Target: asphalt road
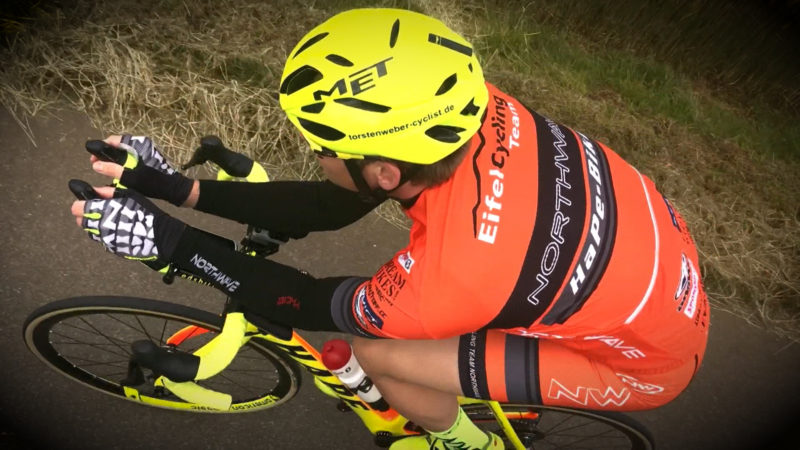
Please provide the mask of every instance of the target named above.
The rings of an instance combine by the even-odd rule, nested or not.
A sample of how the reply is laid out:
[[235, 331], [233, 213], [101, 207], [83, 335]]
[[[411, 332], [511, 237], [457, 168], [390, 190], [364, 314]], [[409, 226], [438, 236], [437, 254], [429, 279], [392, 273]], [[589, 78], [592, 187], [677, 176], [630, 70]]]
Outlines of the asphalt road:
[[[73, 198], [65, 186], [70, 177], [102, 182], [91, 173], [83, 144], [86, 139], [103, 137], [105, 133], [93, 129], [83, 114], [65, 110], [54, 116], [32, 119], [35, 147], [7, 111], [0, 109], [0, 272], [0, 337], [3, 346], [0, 355], [0, 448], [107, 449], [218, 449], [241, 448], [278, 449], [372, 449], [372, 439], [353, 414], [337, 412], [334, 401], [316, 391], [309, 377], [297, 397], [285, 406], [256, 414], [214, 415], [169, 412], [118, 400], [83, 387], [48, 369], [26, 349], [20, 334], [24, 318], [37, 307], [58, 298], [97, 294], [134, 295], [172, 301], [217, 311], [225, 298], [214, 290], [179, 281], [171, 286], [162, 285], [158, 276], [143, 266], [108, 255], [75, 226], [68, 208]], [[672, 403], [657, 410], [630, 414], [653, 430], [660, 449], [737, 449], [800, 448], [796, 425], [800, 406], [800, 347], [766, 333], [727, 313], [712, 310], [710, 343], [701, 370], [689, 389]], [[382, 223], [376, 216], [368, 216], [358, 223], [336, 233], [317, 234], [285, 246], [275, 259], [303, 268], [316, 275], [370, 274], [406, 242], [405, 233]], [[194, 225], [231, 238], [241, 237], [243, 226], [190, 211], [182, 211], [178, 216]], [[333, 335], [325, 333], [307, 333], [310, 341], [319, 344]]]

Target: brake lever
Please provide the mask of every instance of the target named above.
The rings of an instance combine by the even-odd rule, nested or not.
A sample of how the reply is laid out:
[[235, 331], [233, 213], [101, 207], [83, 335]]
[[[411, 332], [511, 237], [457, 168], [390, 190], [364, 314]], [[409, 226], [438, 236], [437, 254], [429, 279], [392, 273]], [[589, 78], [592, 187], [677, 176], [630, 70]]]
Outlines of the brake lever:
[[128, 153], [126, 150], [115, 147], [101, 140], [88, 140], [85, 145], [87, 151], [102, 161], [111, 162], [124, 166], [128, 157]]
[[202, 164], [208, 161], [215, 163], [231, 176], [245, 178], [250, 174], [254, 164], [253, 160], [244, 155], [235, 152], [225, 147], [221, 141], [217, 136], [209, 135], [201, 138], [200, 145], [193, 154], [189, 162], [181, 166], [183, 170]]
[[90, 184], [82, 180], [72, 179], [68, 181], [68, 186], [71, 192], [80, 200], [88, 200], [97, 199], [101, 198]]

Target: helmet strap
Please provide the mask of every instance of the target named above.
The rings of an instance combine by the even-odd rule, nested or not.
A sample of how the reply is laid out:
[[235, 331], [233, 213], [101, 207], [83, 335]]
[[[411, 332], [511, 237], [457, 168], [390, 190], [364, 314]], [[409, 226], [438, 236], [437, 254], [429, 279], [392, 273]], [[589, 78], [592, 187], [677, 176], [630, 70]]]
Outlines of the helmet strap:
[[373, 190], [369, 186], [363, 175], [362, 168], [355, 159], [345, 159], [343, 161], [358, 191], [361, 200], [366, 203], [380, 203], [388, 197], [388, 192], [379, 188]]
[[420, 167], [415, 166], [404, 171], [401, 171], [400, 178], [397, 185], [394, 189], [387, 191], [381, 188], [371, 189], [368, 184], [363, 175], [362, 168], [356, 159], [345, 159], [343, 161], [357, 189], [361, 200], [367, 203], [381, 203], [387, 198], [389, 194], [400, 187], [404, 184], [419, 171]]

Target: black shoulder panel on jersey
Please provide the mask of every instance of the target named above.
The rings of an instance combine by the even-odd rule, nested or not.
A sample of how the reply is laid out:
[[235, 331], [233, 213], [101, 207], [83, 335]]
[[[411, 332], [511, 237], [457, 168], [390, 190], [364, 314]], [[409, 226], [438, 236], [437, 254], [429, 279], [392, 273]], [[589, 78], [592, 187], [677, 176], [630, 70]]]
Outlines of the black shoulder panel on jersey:
[[331, 302], [331, 315], [334, 323], [341, 331], [358, 336], [369, 337], [377, 337], [366, 332], [363, 328], [359, 326], [357, 321], [353, 314], [353, 304], [358, 286], [370, 279], [363, 277], [352, 277], [343, 281], [334, 292]]

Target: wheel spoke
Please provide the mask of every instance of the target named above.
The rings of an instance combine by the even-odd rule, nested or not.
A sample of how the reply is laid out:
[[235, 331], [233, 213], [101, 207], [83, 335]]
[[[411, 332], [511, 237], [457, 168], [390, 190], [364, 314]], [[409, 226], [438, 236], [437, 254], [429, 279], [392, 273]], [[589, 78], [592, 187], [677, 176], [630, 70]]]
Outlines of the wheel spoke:
[[[557, 434], [566, 436], [567, 434], [564, 433], [574, 430], [576, 430], [581, 428], [590, 427], [597, 424], [589, 422], [585, 423], [583, 423], [571, 426], [567, 428], [558, 429]], [[549, 433], [556, 433], [556, 429], [555, 431], [554, 429], [549, 431]]]
[[[573, 441], [568, 444], [567, 448], [574, 448], [575, 445], [579, 443], [588, 441], [593, 442], [592, 440], [596, 439], [610, 432], [611, 432], [615, 431], [610, 429], [608, 431], [601, 433], [588, 436], [582, 436], [577, 439], [578, 440]], [[595, 446], [591, 447], [595, 448]], [[622, 438], [624, 437], [619, 437]]]
[[[72, 337], [57, 333], [51, 333], [60, 338], [73, 340], [72, 342], [56, 341], [51, 341], [51, 345], [55, 346], [84, 346], [94, 348], [106, 353], [127, 358], [131, 354], [115, 343], [95, 343], [79, 341]], [[113, 349], [122, 349], [122, 353], [111, 350]]]
[[569, 415], [565, 417], [565, 419], [559, 422], [552, 427], [546, 430], [544, 430], [545, 433], [550, 434], [555, 433], [558, 429], [560, 427], [574, 419], [575, 419], [575, 416]]
[[125, 326], [138, 333], [141, 331], [140, 328], [130, 324], [119, 317], [118, 316], [119, 313], [105, 313], [103, 315]]
[[80, 317], [79, 319], [84, 323], [91, 328], [96, 331], [97, 334], [101, 336], [107, 340], [112, 344], [120, 349], [123, 353], [128, 354], [129, 352], [115, 341], [116, 340], [106, 334], [102, 332], [84, 318]]
[[[620, 414], [616, 413], [593, 412], [578, 410], [572, 410], [568, 408], [531, 405], [502, 405], [507, 417], [521, 417], [520, 411], [526, 411], [527, 418], [514, 419], [511, 424], [519, 437], [527, 447], [539, 450], [552, 449], [575, 450], [587, 450], [653, 448], [649, 438], [636, 427], [616, 418]], [[477, 417], [482, 417], [488, 411], [487, 407], [480, 405], [465, 405], [465, 409], [473, 420]], [[475, 421], [478, 425], [488, 431], [498, 430], [495, 420], [488, 421]]]
[[145, 326], [141, 321], [138, 314], [134, 315], [134, 316], [137, 322], [140, 326], [142, 331], [147, 337], [150, 341], [155, 341], [155, 340], [150, 334]]
[[161, 346], [165, 343], [164, 339], [166, 332], [168, 321], [164, 320], [163, 326], [161, 332], [161, 334], [159, 338], [158, 345]]
[[[222, 373], [215, 377], [216, 378], [220, 378], [228, 382], [229, 385], [232, 385], [237, 386], [245, 390], [251, 389], [254, 386], [250, 385], [246, 386], [234, 380], [227, 375], [223, 373]], [[218, 383], [222, 380], [216, 380], [217, 384]], [[224, 384], [226, 383], [222, 383], [220, 384]]]
[[114, 366], [118, 364], [127, 368], [128, 360], [103, 361], [99, 361], [94, 359], [85, 358], [80, 356], [69, 355], [65, 355], [61, 355], [70, 361], [76, 363], [80, 362], [81, 367], [96, 366], [101, 366], [105, 365], [110, 366]]

